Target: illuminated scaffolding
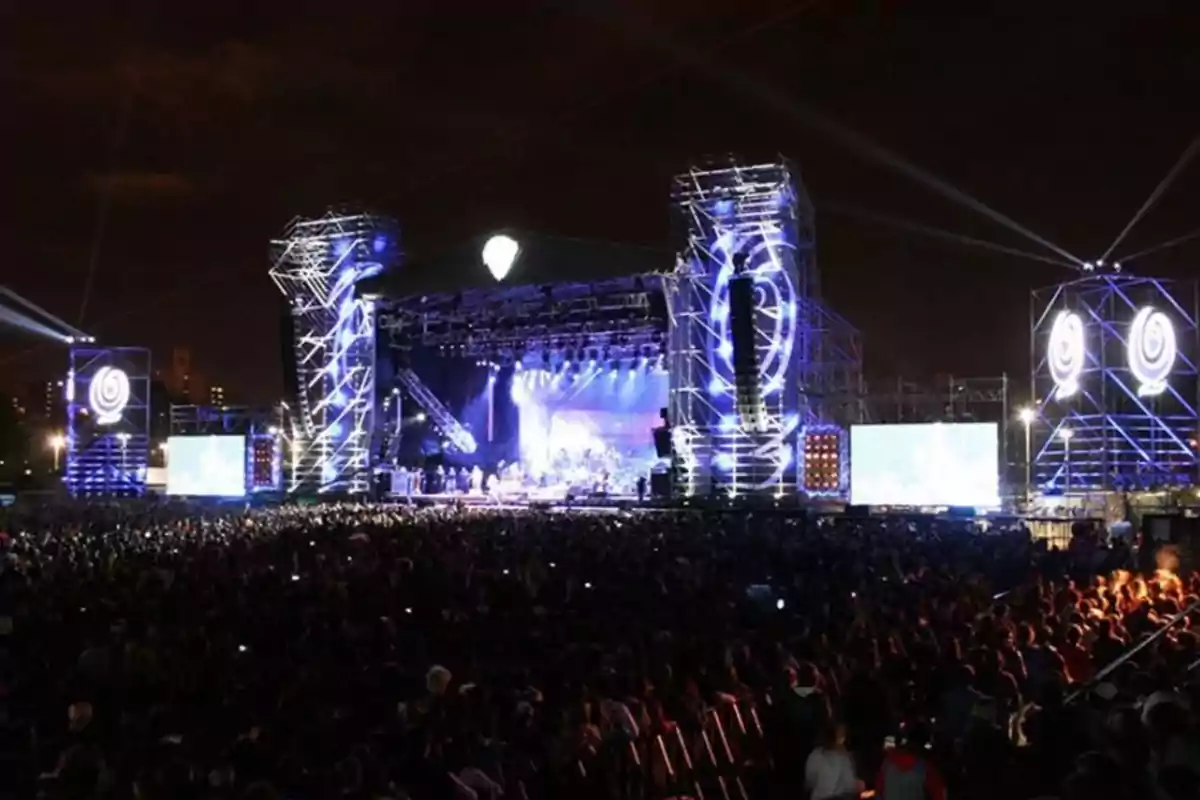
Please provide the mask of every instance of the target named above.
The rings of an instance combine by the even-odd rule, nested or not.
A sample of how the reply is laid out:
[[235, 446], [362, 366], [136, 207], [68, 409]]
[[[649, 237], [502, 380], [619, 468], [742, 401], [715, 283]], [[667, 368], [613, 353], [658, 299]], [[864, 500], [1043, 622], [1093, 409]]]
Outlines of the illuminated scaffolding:
[[135, 497], [145, 492], [149, 452], [151, 361], [149, 350], [142, 348], [105, 348], [90, 346], [75, 346], [70, 349], [70, 366], [65, 385], [67, 408], [67, 456], [65, 478], [69, 491], [77, 496]]
[[292, 471], [288, 491], [365, 493], [369, 487], [369, 459], [375, 419], [375, 298], [356, 295], [356, 283], [381, 273], [398, 263], [401, 257], [397, 227], [392, 221], [369, 214], [332, 210], [319, 218], [293, 220], [282, 239], [272, 242], [273, 260], [270, 276], [290, 303], [294, 331], [293, 350], [297, 388], [292, 418], [295, 428], [289, 432]]
[[1200, 383], [1196, 362], [1200, 351], [1200, 309], [1196, 282], [1174, 282], [1113, 272], [1097, 273], [1031, 294], [1031, 376], [1038, 415], [1032, 420], [1033, 480], [1043, 490], [1069, 492], [1153, 488], [1193, 483], [1197, 480]]
[[[710, 494], [783, 496], [797, 492], [796, 444], [799, 427], [815, 412], [799, 390], [816, 351], [811, 302], [817, 295], [811, 206], [791, 167], [786, 162], [748, 166], [732, 163], [711, 168], [696, 168], [674, 179], [673, 204], [686, 232], [674, 273], [668, 278], [670, 407], [678, 489], [686, 496]], [[729, 288], [736, 271], [753, 279], [754, 351], [758, 366], [761, 407], [748, 416], [736, 401]]]

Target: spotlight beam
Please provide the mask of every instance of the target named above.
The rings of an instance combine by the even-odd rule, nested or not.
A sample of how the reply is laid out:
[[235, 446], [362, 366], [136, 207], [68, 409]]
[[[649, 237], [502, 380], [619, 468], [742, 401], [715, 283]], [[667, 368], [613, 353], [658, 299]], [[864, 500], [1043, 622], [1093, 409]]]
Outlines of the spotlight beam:
[[1076, 265], [1064, 260], [1003, 245], [989, 241], [975, 238], [901, 218], [843, 206], [825, 204], [822, 209], [871, 221], [900, 230], [904, 230], [921, 234], [953, 243], [968, 246], [978, 247], [1000, 253], [1019, 257], [1073, 269]]
[[1127, 224], [1103, 255], [1100, 260], [1105, 261], [1108, 257], [1120, 244], [1128, 233], [1155, 204], [1179, 174], [1196, 155], [1200, 150], [1200, 135], [1197, 135], [1191, 142], [1179, 158]]
[[1126, 263], [1135, 259], [1176, 246], [1200, 237], [1200, 227], [1190, 232], [1124, 257], [1117, 259], [1118, 263]]
[[[40, 323], [28, 315], [16, 311], [0, 304], [0, 323], [6, 323], [16, 328], [57, 341], [64, 344], [69, 344], [68, 337]], [[8, 363], [9, 359], [5, 359], [0, 365]]]
[[[37, 318], [22, 312], [20, 308], [8, 308], [9, 314], [17, 317], [25, 317], [30, 330], [36, 329], [40, 332], [65, 342], [69, 342], [73, 340], [86, 340], [90, 337], [31, 301], [21, 296], [6, 286], [0, 286], [0, 297], [6, 297], [14, 303], [35, 314], [43, 320], [59, 327], [58, 331], [39, 322]], [[9, 320], [14, 321], [10, 315]]]
[[[934, 174], [850, 128], [832, 116], [802, 102], [776, 86], [741, 69], [717, 64], [686, 44], [677, 42], [661, 30], [656, 30], [641, 22], [626, 18], [618, 12], [604, 14], [605, 18], [644, 44], [661, 50], [709, 80], [738, 95], [754, 97], [763, 105], [800, 127], [816, 130], [830, 140], [882, 166], [909, 177], [929, 189], [956, 203], [972, 210], [1058, 254], [1069, 261], [1082, 267], [1083, 260], [1062, 248]], [[592, 17], [598, 16], [592, 8], [573, 4], [579, 13]]]

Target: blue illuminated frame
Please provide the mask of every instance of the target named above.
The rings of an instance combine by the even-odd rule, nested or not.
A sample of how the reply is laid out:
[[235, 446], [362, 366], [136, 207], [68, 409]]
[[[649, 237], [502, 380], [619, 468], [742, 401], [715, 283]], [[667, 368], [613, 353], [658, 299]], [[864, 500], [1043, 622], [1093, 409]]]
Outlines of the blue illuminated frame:
[[[151, 357], [148, 348], [76, 346], [70, 349], [68, 373], [64, 385], [67, 413], [65, 483], [72, 495], [83, 497], [136, 497], [145, 493], [149, 460], [150, 395]], [[126, 393], [118, 411], [102, 416], [94, 407], [93, 381], [116, 372], [123, 374]]]
[[[1200, 461], [1196, 438], [1200, 425], [1200, 371], [1196, 370], [1200, 346], [1200, 311], [1196, 282], [1179, 282], [1117, 273], [1091, 275], [1033, 293], [1031, 303], [1031, 374], [1037, 414], [1031, 431], [1033, 488], [1052, 493], [1146, 489], [1195, 484]], [[1170, 319], [1177, 346], [1172, 370], [1164, 385], [1148, 396], [1129, 360], [1130, 333], [1141, 310], [1153, 309]], [[1074, 393], [1060, 392], [1048, 353], [1054, 322], [1064, 312], [1074, 312], [1083, 323], [1084, 353]]]

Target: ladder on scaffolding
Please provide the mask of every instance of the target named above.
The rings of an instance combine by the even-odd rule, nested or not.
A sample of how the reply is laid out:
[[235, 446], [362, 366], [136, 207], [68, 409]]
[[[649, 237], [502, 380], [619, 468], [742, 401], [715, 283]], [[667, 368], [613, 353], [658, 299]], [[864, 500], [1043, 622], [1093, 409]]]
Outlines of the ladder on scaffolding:
[[477, 448], [475, 437], [463, 426], [429, 388], [425, 385], [411, 368], [397, 370], [397, 377], [412, 399], [425, 410], [434, 424], [442, 431], [450, 445], [463, 454], [473, 454]]

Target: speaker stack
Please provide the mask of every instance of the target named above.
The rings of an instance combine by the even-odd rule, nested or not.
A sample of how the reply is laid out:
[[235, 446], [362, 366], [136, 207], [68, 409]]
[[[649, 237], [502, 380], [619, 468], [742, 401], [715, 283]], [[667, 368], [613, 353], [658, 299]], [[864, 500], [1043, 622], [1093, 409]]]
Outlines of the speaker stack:
[[744, 426], [756, 430], [762, 430], [764, 425], [762, 396], [755, 336], [755, 303], [753, 278], [744, 272], [745, 256], [741, 254], [735, 258], [735, 272], [728, 285], [729, 313], [735, 398], [736, 408]]

